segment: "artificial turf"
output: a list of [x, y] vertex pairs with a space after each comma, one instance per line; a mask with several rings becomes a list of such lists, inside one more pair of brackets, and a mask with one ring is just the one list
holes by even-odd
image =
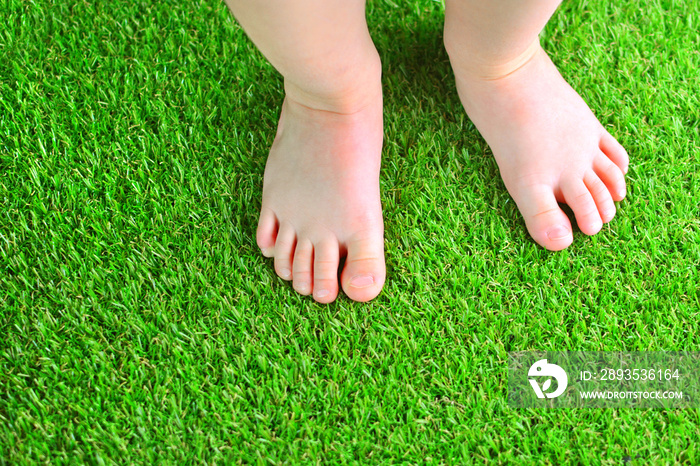
[[698, 410], [519, 410], [506, 406], [508, 350], [699, 350], [698, 264], [700, 260], [700, 101], [700, 5], [694, 0], [565, 1], [545, 30], [541, 40], [564, 75], [631, 155], [627, 198], [619, 204], [616, 218], [593, 238], [576, 232], [573, 246], [559, 253], [546, 252], [532, 241], [501, 180], [490, 151], [460, 107], [441, 37], [443, 4], [430, 0], [368, 2], [369, 27], [383, 61], [386, 129], [381, 178], [386, 230], [388, 280], [382, 295], [367, 305], [341, 298], [327, 306], [297, 295], [258, 252], [254, 239], [266, 154], [273, 137], [283, 92], [281, 78], [254, 47], [220, 1], [134, 1], [0, 0], [0, 463], [328, 463], [408, 463], [641, 464], [700, 463]]

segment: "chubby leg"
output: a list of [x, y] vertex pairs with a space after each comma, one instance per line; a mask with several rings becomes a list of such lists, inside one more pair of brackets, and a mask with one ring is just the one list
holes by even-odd
[[531, 236], [541, 245], [550, 250], [564, 249], [574, 241], [568, 216], [559, 208], [558, 201], [571, 206], [582, 233], [593, 235], [615, 216], [615, 202], [624, 199], [626, 190], [624, 175], [628, 167], [628, 156], [623, 147], [605, 130], [579, 95], [568, 85], [539, 44], [538, 35], [561, 0], [446, 0], [444, 41], [455, 73], [458, 94], [468, 114], [492, 149], [506, 186], [521, 211]]
[[340, 280], [343, 289], [350, 298], [359, 301], [367, 301], [378, 295], [384, 283], [383, 226], [379, 190], [379, 174], [383, 132], [382, 113], [381, 65], [366, 26], [363, 0], [227, 0], [229, 7], [251, 39], [283, 76], [286, 95], [282, 108], [276, 136], [269, 155], [264, 176], [263, 199], [256, 240], [264, 255], [273, 257], [277, 274], [284, 279], [293, 281], [294, 289], [304, 295], [312, 294], [317, 301], [327, 303], [335, 299], [339, 291], [338, 274], [340, 257], [347, 256]]

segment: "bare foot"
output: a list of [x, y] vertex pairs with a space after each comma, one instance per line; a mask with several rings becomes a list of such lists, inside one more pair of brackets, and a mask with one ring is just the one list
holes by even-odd
[[385, 279], [385, 266], [383, 250], [383, 225], [379, 188], [379, 174], [383, 132], [381, 86], [377, 83], [370, 97], [358, 108], [346, 113], [315, 109], [301, 104], [288, 95], [283, 105], [276, 137], [270, 152], [265, 171], [262, 206], [256, 241], [266, 257], [274, 257], [275, 272], [283, 279], [292, 280], [294, 289], [302, 295], [312, 294], [315, 300], [322, 303], [333, 302], [339, 291], [338, 274], [340, 257], [347, 256], [341, 275], [342, 288], [351, 300], [367, 301], [379, 295]]
[[521, 211], [531, 236], [541, 245], [550, 250], [562, 250], [573, 242], [571, 224], [557, 202], [567, 203], [574, 212], [580, 230], [587, 235], [596, 234], [616, 213], [614, 201], [623, 200], [626, 192], [624, 176], [629, 164], [627, 152], [601, 125], [583, 100], [565, 81], [537, 41], [523, 55], [511, 63], [496, 67], [474, 66], [468, 63], [453, 63], [459, 95], [469, 116], [493, 151], [506, 187]]

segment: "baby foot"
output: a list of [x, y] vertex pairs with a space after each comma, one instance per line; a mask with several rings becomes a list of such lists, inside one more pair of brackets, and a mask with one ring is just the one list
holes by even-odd
[[380, 200], [379, 177], [383, 131], [381, 86], [379, 82], [362, 106], [345, 113], [317, 109], [304, 105], [287, 95], [283, 105], [276, 137], [271, 149], [265, 170], [262, 205], [257, 234], [257, 243], [266, 257], [274, 257], [275, 272], [284, 280], [292, 280], [294, 289], [302, 295], [312, 294], [315, 300], [322, 303], [332, 302], [337, 296], [339, 288], [338, 273], [341, 256], [347, 256], [340, 280], [347, 296], [356, 301], [368, 301], [379, 295], [385, 279], [385, 266], [383, 250], [383, 224]]
[[626, 188], [624, 177], [629, 163], [627, 152], [601, 125], [583, 100], [565, 81], [537, 41], [518, 59], [506, 65], [495, 67], [473, 66], [469, 63], [453, 63], [458, 93], [469, 116], [492, 149], [505, 184], [523, 216], [531, 236], [541, 245], [550, 250], [560, 250], [569, 246], [573, 240], [571, 224], [557, 202], [566, 203], [573, 211], [580, 230], [589, 236], [600, 231], [603, 224], [611, 221], [617, 211], [614, 202], [625, 198]]

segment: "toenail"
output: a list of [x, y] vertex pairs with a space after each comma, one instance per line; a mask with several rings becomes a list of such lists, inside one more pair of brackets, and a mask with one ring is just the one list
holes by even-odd
[[547, 232], [547, 236], [552, 240], [558, 240], [566, 238], [571, 234], [570, 230], [562, 226], [556, 226], [551, 229]]
[[263, 248], [262, 250], [262, 254], [266, 257], [270, 257], [272, 256], [274, 252], [274, 248]]
[[316, 297], [321, 298], [322, 298], [329, 295], [331, 293], [327, 290], [320, 290], [315, 293]]
[[350, 280], [350, 284], [354, 287], [359, 288], [367, 287], [373, 285], [375, 282], [373, 275], [357, 275]]
[[280, 276], [283, 278], [289, 278], [291, 275], [291, 271], [289, 270], [290, 269], [284, 268], [280, 270]]
[[301, 283], [297, 285], [296, 288], [300, 293], [304, 293], [308, 292], [309, 288], [309, 284], [307, 283]]

